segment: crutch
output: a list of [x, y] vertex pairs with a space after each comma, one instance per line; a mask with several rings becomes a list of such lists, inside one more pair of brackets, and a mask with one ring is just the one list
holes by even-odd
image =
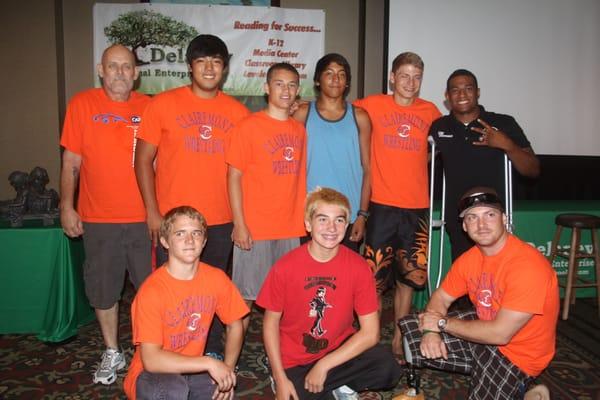
[[[436, 288], [440, 285], [442, 273], [445, 226], [445, 204], [446, 186], [445, 175], [442, 171], [442, 198], [440, 219], [436, 220], [433, 219], [433, 204], [434, 192], [435, 170], [435, 163], [436, 155], [435, 151], [436, 145], [435, 141], [432, 136], [428, 136], [428, 141], [431, 147], [430, 199], [429, 212], [429, 234], [427, 257], [428, 294], [430, 296]], [[434, 289], [432, 288], [431, 269], [432, 234], [432, 233], [434, 227], [440, 229], [439, 250], [438, 273]]]
[[505, 201], [506, 213], [507, 217], [506, 230], [510, 233], [512, 233], [514, 228], [513, 223], [513, 208], [512, 175], [512, 162], [508, 157], [506, 153], [504, 153], [504, 165], [505, 197]]
[[407, 389], [392, 398], [392, 400], [425, 400], [424, 394], [421, 390], [420, 385], [420, 377], [413, 364], [412, 354], [409, 347], [407, 338], [403, 335], [403, 342], [404, 352], [407, 364], [405, 368], [406, 370]]

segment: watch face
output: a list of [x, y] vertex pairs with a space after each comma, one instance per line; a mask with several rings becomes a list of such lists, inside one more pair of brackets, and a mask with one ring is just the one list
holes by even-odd
[[440, 331], [444, 331], [446, 327], [447, 321], [445, 318], [441, 318], [443, 319], [438, 320], [438, 324], [437, 324]]

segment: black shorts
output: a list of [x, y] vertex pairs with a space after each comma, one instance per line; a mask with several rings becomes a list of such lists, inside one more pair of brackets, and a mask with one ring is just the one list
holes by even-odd
[[83, 270], [85, 291], [91, 306], [97, 309], [109, 309], [120, 300], [126, 270], [129, 274], [129, 278], [136, 290], [151, 272], [151, 243], [146, 223], [90, 223], [84, 222], [83, 243], [86, 257]]
[[429, 220], [428, 209], [406, 209], [374, 203], [370, 203], [369, 210], [370, 214], [366, 234], [364, 255], [374, 274], [376, 281], [378, 294], [393, 286], [396, 281], [403, 283], [417, 289], [422, 289], [426, 287], [427, 279], [427, 255]]

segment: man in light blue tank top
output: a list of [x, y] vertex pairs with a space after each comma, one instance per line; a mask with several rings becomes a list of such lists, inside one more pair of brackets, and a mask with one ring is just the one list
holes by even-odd
[[333, 188], [348, 197], [354, 218], [346, 234], [343, 244], [358, 251], [364, 235], [370, 196], [370, 160], [369, 162], [371, 124], [367, 113], [359, 108], [355, 108], [345, 100], [351, 83], [351, 75], [349, 63], [342, 55], [331, 53], [322, 57], [317, 63], [314, 76], [315, 88], [318, 94], [317, 101], [301, 104], [292, 117], [305, 124], [307, 132], [307, 192], [313, 191], [317, 186]]

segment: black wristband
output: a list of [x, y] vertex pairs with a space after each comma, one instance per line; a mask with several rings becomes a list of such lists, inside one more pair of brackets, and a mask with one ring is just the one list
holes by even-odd
[[357, 216], [361, 216], [365, 218], [366, 221], [369, 217], [370, 213], [367, 211], [363, 210], [359, 210], [357, 213]]

